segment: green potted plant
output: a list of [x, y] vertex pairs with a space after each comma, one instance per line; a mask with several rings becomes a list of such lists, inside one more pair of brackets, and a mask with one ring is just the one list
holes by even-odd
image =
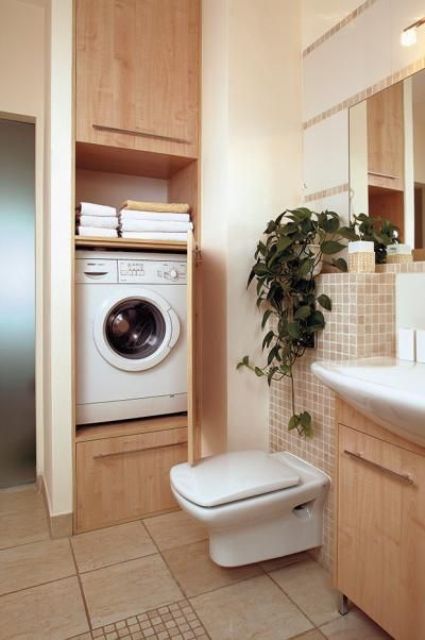
[[382, 217], [373, 217], [362, 213], [354, 216], [349, 226], [341, 229], [341, 235], [350, 241], [368, 241], [374, 243], [375, 257], [375, 263], [382, 264], [386, 263], [388, 245], [399, 243], [399, 228], [390, 221]]
[[[266, 364], [258, 367], [246, 354], [238, 364], [236, 368], [247, 368], [260, 377], [265, 377], [270, 385], [273, 380], [289, 378], [291, 386], [292, 414], [288, 424], [289, 430], [296, 429], [301, 436], [312, 436], [312, 419], [307, 411], [296, 413], [294, 387], [294, 365], [298, 358], [302, 357], [308, 347], [314, 346], [314, 336], [325, 327], [325, 319], [320, 307], [330, 311], [332, 307], [331, 299], [325, 294], [317, 295], [315, 277], [323, 257], [335, 255], [346, 247], [341, 242], [341, 227], [339, 214], [329, 211], [316, 213], [304, 207], [287, 210], [268, 223], [264, 238], [259, 241], [255, 254], [255, 262], [249, 275], [247, 287], [256, 280], [257, 307], [263, 311], [261, 327], [265, 332], [261, 347], [267, 351]], [[348, 270], [344, 258], [331, 259], [331, 264], [343, 271]]]

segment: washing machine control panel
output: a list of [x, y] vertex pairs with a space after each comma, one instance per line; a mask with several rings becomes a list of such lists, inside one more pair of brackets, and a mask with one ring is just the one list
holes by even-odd
[[120, 283], [137, 284], [143, 283], [148, 284], [186, 284], [186, 263], [182, 261], [166, 261], [162, 262], [158, 261], [134, 260], [118, 260], [118, 279]]

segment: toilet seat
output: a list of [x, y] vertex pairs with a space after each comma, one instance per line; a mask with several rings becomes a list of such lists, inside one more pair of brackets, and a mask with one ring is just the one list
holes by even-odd
[[173, 488], [184, 498], [201, 507], [211, 508], [296, 486], [301, 482], [301, 477], [295, 468], [273, 455], [257, 450], [231, 452], [202, 459], [198, 464], [192, 467], [187, 463], [180, 464], [172, 468], [170, 476]]

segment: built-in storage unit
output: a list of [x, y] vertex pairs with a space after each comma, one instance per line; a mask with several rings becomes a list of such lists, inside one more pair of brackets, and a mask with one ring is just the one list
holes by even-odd
[[342, 402], [338, 401], [337, 536], [337, 548], [335, 574], [337, 588], [397, 640], [422, 640], [425, 628], [425, 611], [423, 597], [425, 590], [425, 449], [400, 438], [369, 420]]
[[368, 159], [369, 211], [370, 216], [382, 216], [390, 220], [399, 227], [403, 234], [404, 228], [404, 127], [403, 83], [398, 83], [368, 98], [367, 103], [367, 135]]
[[75, 98], [76, 122], [76, 201], [91, 201], [118, 207], [125, 199], [189, 203], [195, 234], [188, 234], [188, 242], [143, 241], [121, 238], [75, 237], [75, 248], [177, 252], [187, 252], [187, 277], [188, 415], [165, 416], [96, 425], [76, 427], [75, 446], [75, 492], [74, 531], [81, 532], [177, 508], [169, 484], [169, 470], [176, 463], [199, 458], [198, 391], [194, 368], [196, 349], [196, 292], [194, 284], [197, 259], [196, 241], [200, 238], [199, 186], [200, 4], [200, 0], [76, 0]]

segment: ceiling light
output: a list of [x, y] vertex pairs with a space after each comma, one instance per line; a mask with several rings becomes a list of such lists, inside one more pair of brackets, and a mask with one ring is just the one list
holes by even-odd
[[417, 41], [417, 29], [425, 23], [425, 18], [421, 18], [404, 29], [401, 34], [401, 45], [408, 47], [414, 45]]

